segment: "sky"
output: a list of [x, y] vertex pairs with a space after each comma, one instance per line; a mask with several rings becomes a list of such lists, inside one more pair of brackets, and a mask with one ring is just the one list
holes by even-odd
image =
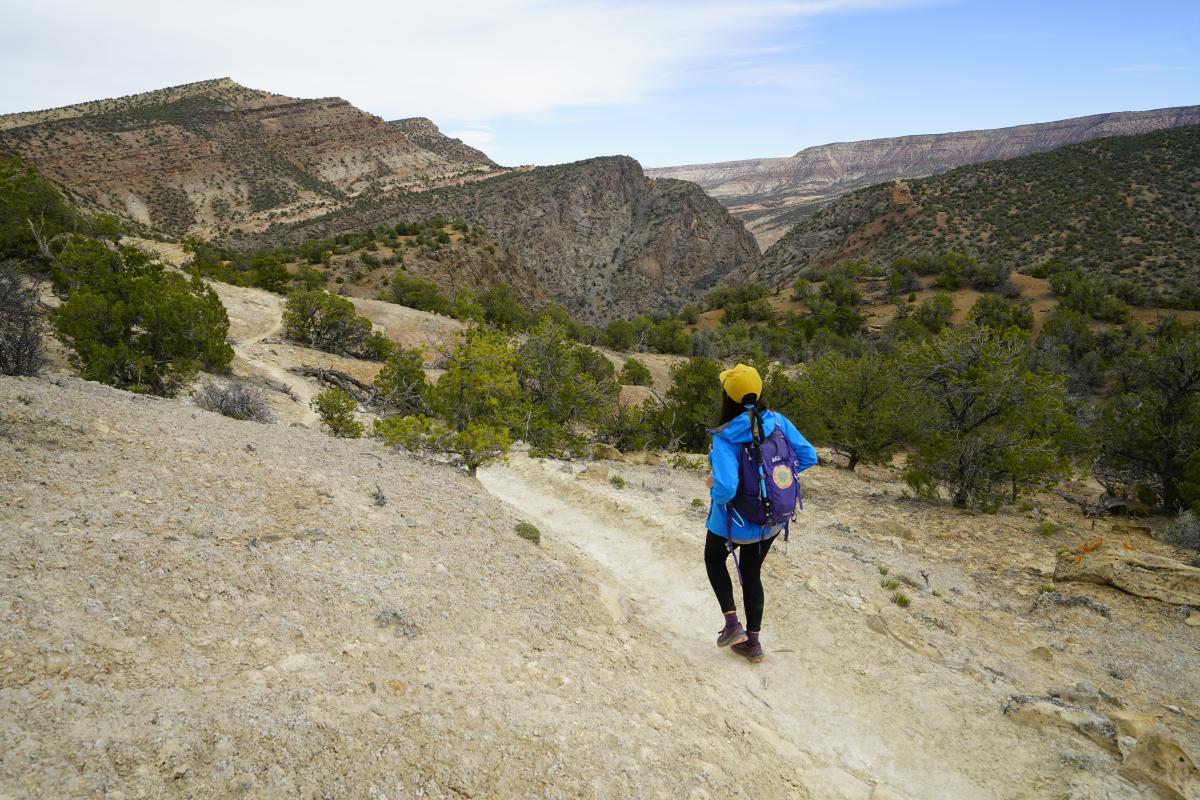
[[560, 163], [599, 155], [628, 154], [650, 167], [789, 155], [805, 147], [835, 141], [1006, 126], [1098, 113], [1200, 104], [1200, 0], [1034, 0], [648, 0], [637, 2], [514, 0], [445, 0], [417, 3], [400, 0], [294, 0], [290, 2], [130, 0], [0, 0], [0, 113], [41, 109], [218, 77], [230, 77], [243, 85], [297, 97], [339, 96], [386, 120], [422, 115], [506, 165]]

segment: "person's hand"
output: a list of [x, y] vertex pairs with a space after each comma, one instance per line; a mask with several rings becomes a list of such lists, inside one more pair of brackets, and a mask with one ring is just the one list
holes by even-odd
[[714, 479], [711, 474], [706, 477], [705, 483], [707, 488], [712, 488], [714, 484]]

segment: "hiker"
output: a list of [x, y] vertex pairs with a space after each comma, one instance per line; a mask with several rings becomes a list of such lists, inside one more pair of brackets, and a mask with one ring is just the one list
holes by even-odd
[[[707, 480], [711, 498], [705, 547], [705, 562], [708, 576], [724, 616], [724, 625], [718, 635], [717, 647], [728, 647], [754, 664], [765, 656], [759, 638], [764, 605], [761, 565], [779, 533], [784, 532], [799, 500], [798, 473], [817, 463], [815, 449], [783, 414], [768, 410], [761, 400], [762, 380], [755, 368], [740, 364], [719, 374], [722, 391], [722, 408], [717, 427], [713, 431], [709, 458], [711, 473]], [[742, 627], [735, 604], [732, 583], [726, 564], [732, 554], [742, 585], [747, 627]]]

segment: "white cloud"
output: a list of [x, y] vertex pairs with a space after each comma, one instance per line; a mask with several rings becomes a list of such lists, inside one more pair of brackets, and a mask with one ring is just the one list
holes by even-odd
[[[26, 75], [27, 81], [9, 80], [0, 91], [0, 111], [28, 110], [226, 75], [248, 86], [304, 97], [337, 95], [387, 119], [421, 114], [432, 118], [483, 121], [509, 115], [532, 116], [564, 108], [635, 103], [696, 79], [698, 65], [754, 51], [764, 36], [823, 14], [913, 5], [925, 0], [791, 0], [608, 2], [600, 0], [451, 0], [439, 3], [368, 0], [269, 2], [221, 0], [182, 4], [148, 0], [113, 0], [101, 3], [66, 0], [19, 0], [7, 9], [5, 30], [0, 33], [0, 67], [8, 76]], [[779, 85], [809, 85], [821, 72], [794, 66]]]

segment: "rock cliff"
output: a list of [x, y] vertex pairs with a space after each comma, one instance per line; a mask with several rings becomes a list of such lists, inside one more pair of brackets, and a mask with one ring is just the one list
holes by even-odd
[[31, 162], [85, 207], [106, 210], [170, 235], [197, 232], [212, 236], [237, 224], [252, 230], [278, 219], [299, 219], [342, 207], [363, 195], [398, 189], [426, 188], [497, 168], [485, 155], [440, 135], [435, 126], [391, 125], [337, 98], [300, 99], [249, 89], [225, 78], [57, 109], [0, 116], [0, 151]]
[[997, 129], [910, 136], [828, 144], [805, 149], [788, 158], [772, 158], [648, 169], [647, 175], [694, 181], [743, 220], [764, 249], [776, 242], [796, 222], [841, 195], [855, 189], [898, 178], [910, 178], [936, 174], [958, 166], [1049, 151], [1070, 144], [1111, 136], [1136, 134], [1200, 123], [1200, 105], [1135, 112], [1119, 112]]
[[258, 235], [233, 240], [238, 247], [287, 244], [379, 225], [441, 217], [458, 218], [484, 226], [537, 277], [539, 293], [558, 301], [583, 318], [598, 321], [645, 312], [674, 310], [698, 298], [732, 271], [753, 269], [760, 257], [757, 246], [740, 222], [693, 184], [675, 180], [646, 178], [639, 164], [629, 157], [604, 157], [563, 165], [515, 171], [489, 179], [431, 191], [407, 193], [298, 224], [274, 227]]
[[441, 156], [454, 163], [474, 164], [493, 169], [498, 166], [491, 158], [481, 151], [466, 144], [459, 139], [445, 136], [430, 119], [423, 117], [411, 117], [387, 123], [401, 131], [410, 140], [424, 148]]

